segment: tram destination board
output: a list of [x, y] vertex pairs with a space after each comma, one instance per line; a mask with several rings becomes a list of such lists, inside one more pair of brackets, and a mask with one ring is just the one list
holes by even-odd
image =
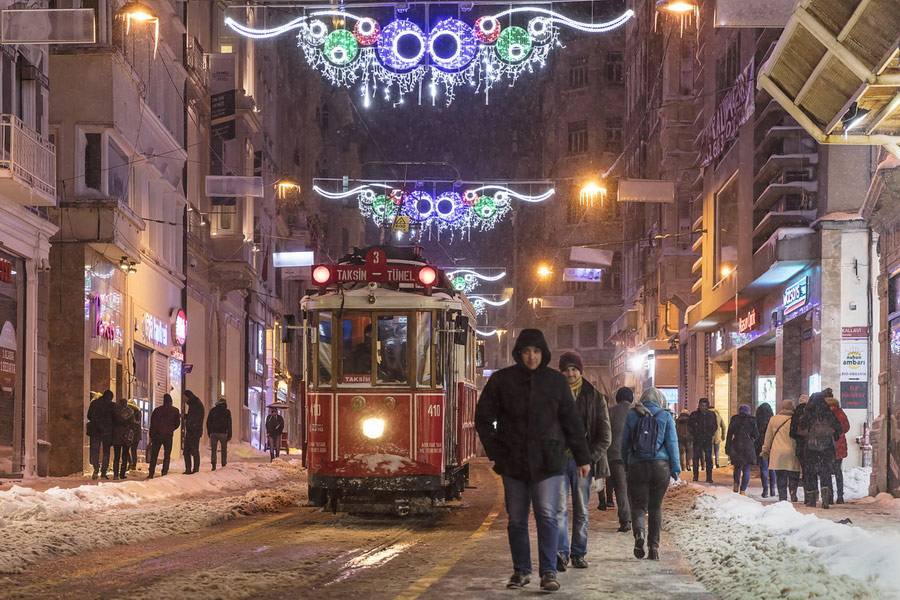
[[418, 281], [417, 277], [420, 267], [410, 266], [400, 266], [392, 265], [381, 267], [370, 265], [334, 265], [329, 267], [332, 274], [332, 282], [376, 282], [399, 283], [414, 283]]

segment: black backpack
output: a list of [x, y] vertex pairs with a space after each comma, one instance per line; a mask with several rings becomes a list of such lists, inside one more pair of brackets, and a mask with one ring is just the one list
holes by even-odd
[[634, 431], [631, 448], [633, 452], [640, 452], [655, 456], [661, 448], [662, 444], [657, 447], [657, 443], [659, 423], [654, 415], [650, 414], [640, 415]]
[[834, 441], [835, 432], [828, 420], [823, 417], [818, 417], [810, 426], [806, 440], [806, 448], [815, 451], [825, 451], [834, 449]]

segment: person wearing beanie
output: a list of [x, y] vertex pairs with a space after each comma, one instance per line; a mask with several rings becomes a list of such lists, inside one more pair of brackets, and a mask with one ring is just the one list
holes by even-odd
[[[558, 534], [557, 571], [565, 571], [570, 558], [574, 568], [588, 568], [586, 560], [588, 530], [588, 506], [590, 501], [591, 483], [592, 478], [603, 479], [609, 476], [609, 468], [607, 460], [607, 450], [611, 442], [611, 430], [606, 397], [599, 393], [594, 386], [583, 378], [583, 363], [580, 355], [575, 352], [566, 352], [561, 356], [558, 367], [568, 382], [580, 421], [584, 429], [591, 462], [591, 476], [584, 478], [579, 477], [575, 460], [568, 450], [565, 470], [559, 490], [558, 511]], [[572, 506], [572, 528], [571, 547], [568, 532], [568, 508], [570, 495]]]
[[622, 387], [616, 391], [616, 404], [609, 409], [611, 433], [611, 443], [607, 451], [607, 459], [611, 475], [608, 479], [608, 489], [614, 491], [619, 523], [618, 532], [631, 532], [631, 513], [627, 485], [626, 471], [622, 460], [621, 447], [621, 438], [625, 421], [634, 401], [634, 393], [632, 388]]
[[649, 559], [658, 560], [662, 517], [662, 504], [669, 482], [670, 477], [677, 480], [681, 470], [674, 419], [668, 411], [662, 408], [666, 400], [657, 388], [651, 387], [643, 391], [639, 402], [635, 403], [627, 415], [621, 438], [620, 448], [623, 462], [627, 471], [628, 488], [631, 498], [631, 508], [633, 515], [634, 557], [643, 558], [645, 554], [644, 545], [646, 541]]
[[844, 504], [844, 487], [842, 467], [842, 460], [848, 456], [848, 449], [846, 435], [850, 428], [849, 421], [847, 416], [840, 406], [840, 401], [832, 396], [831, 388], [826, 388], [825, 393], [825, 400], [840, 424], [843, 433], [835, 442], [836, 446], [835, 465], [834, 463], [833, 474], [836, 485], [834, 489], [836, 493], [835, 504]]
[[586, 478], [590, 475], [591, 457], [584, 431], [569, 384], [561, 373], [549, 367], [551, 353], [542, 332], [536, 329], [524, 329], [517, 338], [512, 353], [515, 364], [493, 373], [487, 381], [476, 405], [475, 428], [495, 471], [502, 477], [508, 521], [507, 531], [514, 572], [507, 584], [507, 588], [520, 589], [529, 583], [532, 570], [528, 523], [528, 517], [533, 504], [537, 529], [541, 590], [556, 591], [560, 586], [556, 577], [558, 538], [557, 506], [566, 463], [566, 447], [571, 448], [579, 477]]
[[226, 399], [220, 397], [217, 401], [215, 406], [209, 411], [206, 423], [207, 431], [210, 442], [211, 454], [211, 470], [215, 471], [217, 467], [217, 446], [221, 446], [221, 463], [224, 468], [227, 464], [227, 444], [230, 440], [232, 436], [232, 419], [230, 411], [227, 407]]
[[795, 441], [790, 435], [790, 427], [791, 419], [794, 413], [794, 403], [786, 398], [782, 403], [779, 413], [770, 418], [764, 436], [764, 440], [760, 456], [767, 460], [769, 469], [775, 471], [777, 488], [779, 501], [787, 501], [789, 490], [791, 502], [798, 502], [797, 491], [799, 484], [800, 463], [796, 456]]
[[732, 417], [727, 432], [725, 450], [733, 465], [733, 491], [745, 495], [749, 483], [751, 466], [756, 462], [756, 439], [759, 437], [756, 420], [751, 414], [751, 407], [745, 403], [739, 406], [738, 413]]

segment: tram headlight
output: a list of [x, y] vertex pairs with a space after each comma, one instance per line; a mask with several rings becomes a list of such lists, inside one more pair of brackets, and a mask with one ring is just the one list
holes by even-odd
[[362, 433], [368, 438], [374, 440], [381, 438], [384, 434], [385, 424], [384, 420], [379, 418], [368, 418], [362, 422]]

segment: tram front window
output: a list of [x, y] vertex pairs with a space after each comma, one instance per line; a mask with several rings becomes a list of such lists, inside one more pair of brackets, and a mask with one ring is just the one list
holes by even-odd
[[342, 318], [342, 383], [350, 384], [357, 383], [367, 384], [371, 382], [371, 377], [373, 358], [372, 318], [368, 316]]
[[332, 325], [331, 314], [322, 312], [324, 313], [319, 313], [318, 322], [318, 384], [321, 386], [329, 386], [332, 382]]
[[378, 315], [377, 320], [377, 343], [376, 354], [378, 383], [393, 383], [404, 384], [408, 382], [407, 348], [408, 330], [406, 316], [396, 316]]
[[431, 386], [432, 380], [431, 374], [432, 360], [432, 316], [430, 312], [418, 312], [416, 325], [417, 337], [415, 353], [417, 364], [417, 382], [420, 387], [426, 387]]

